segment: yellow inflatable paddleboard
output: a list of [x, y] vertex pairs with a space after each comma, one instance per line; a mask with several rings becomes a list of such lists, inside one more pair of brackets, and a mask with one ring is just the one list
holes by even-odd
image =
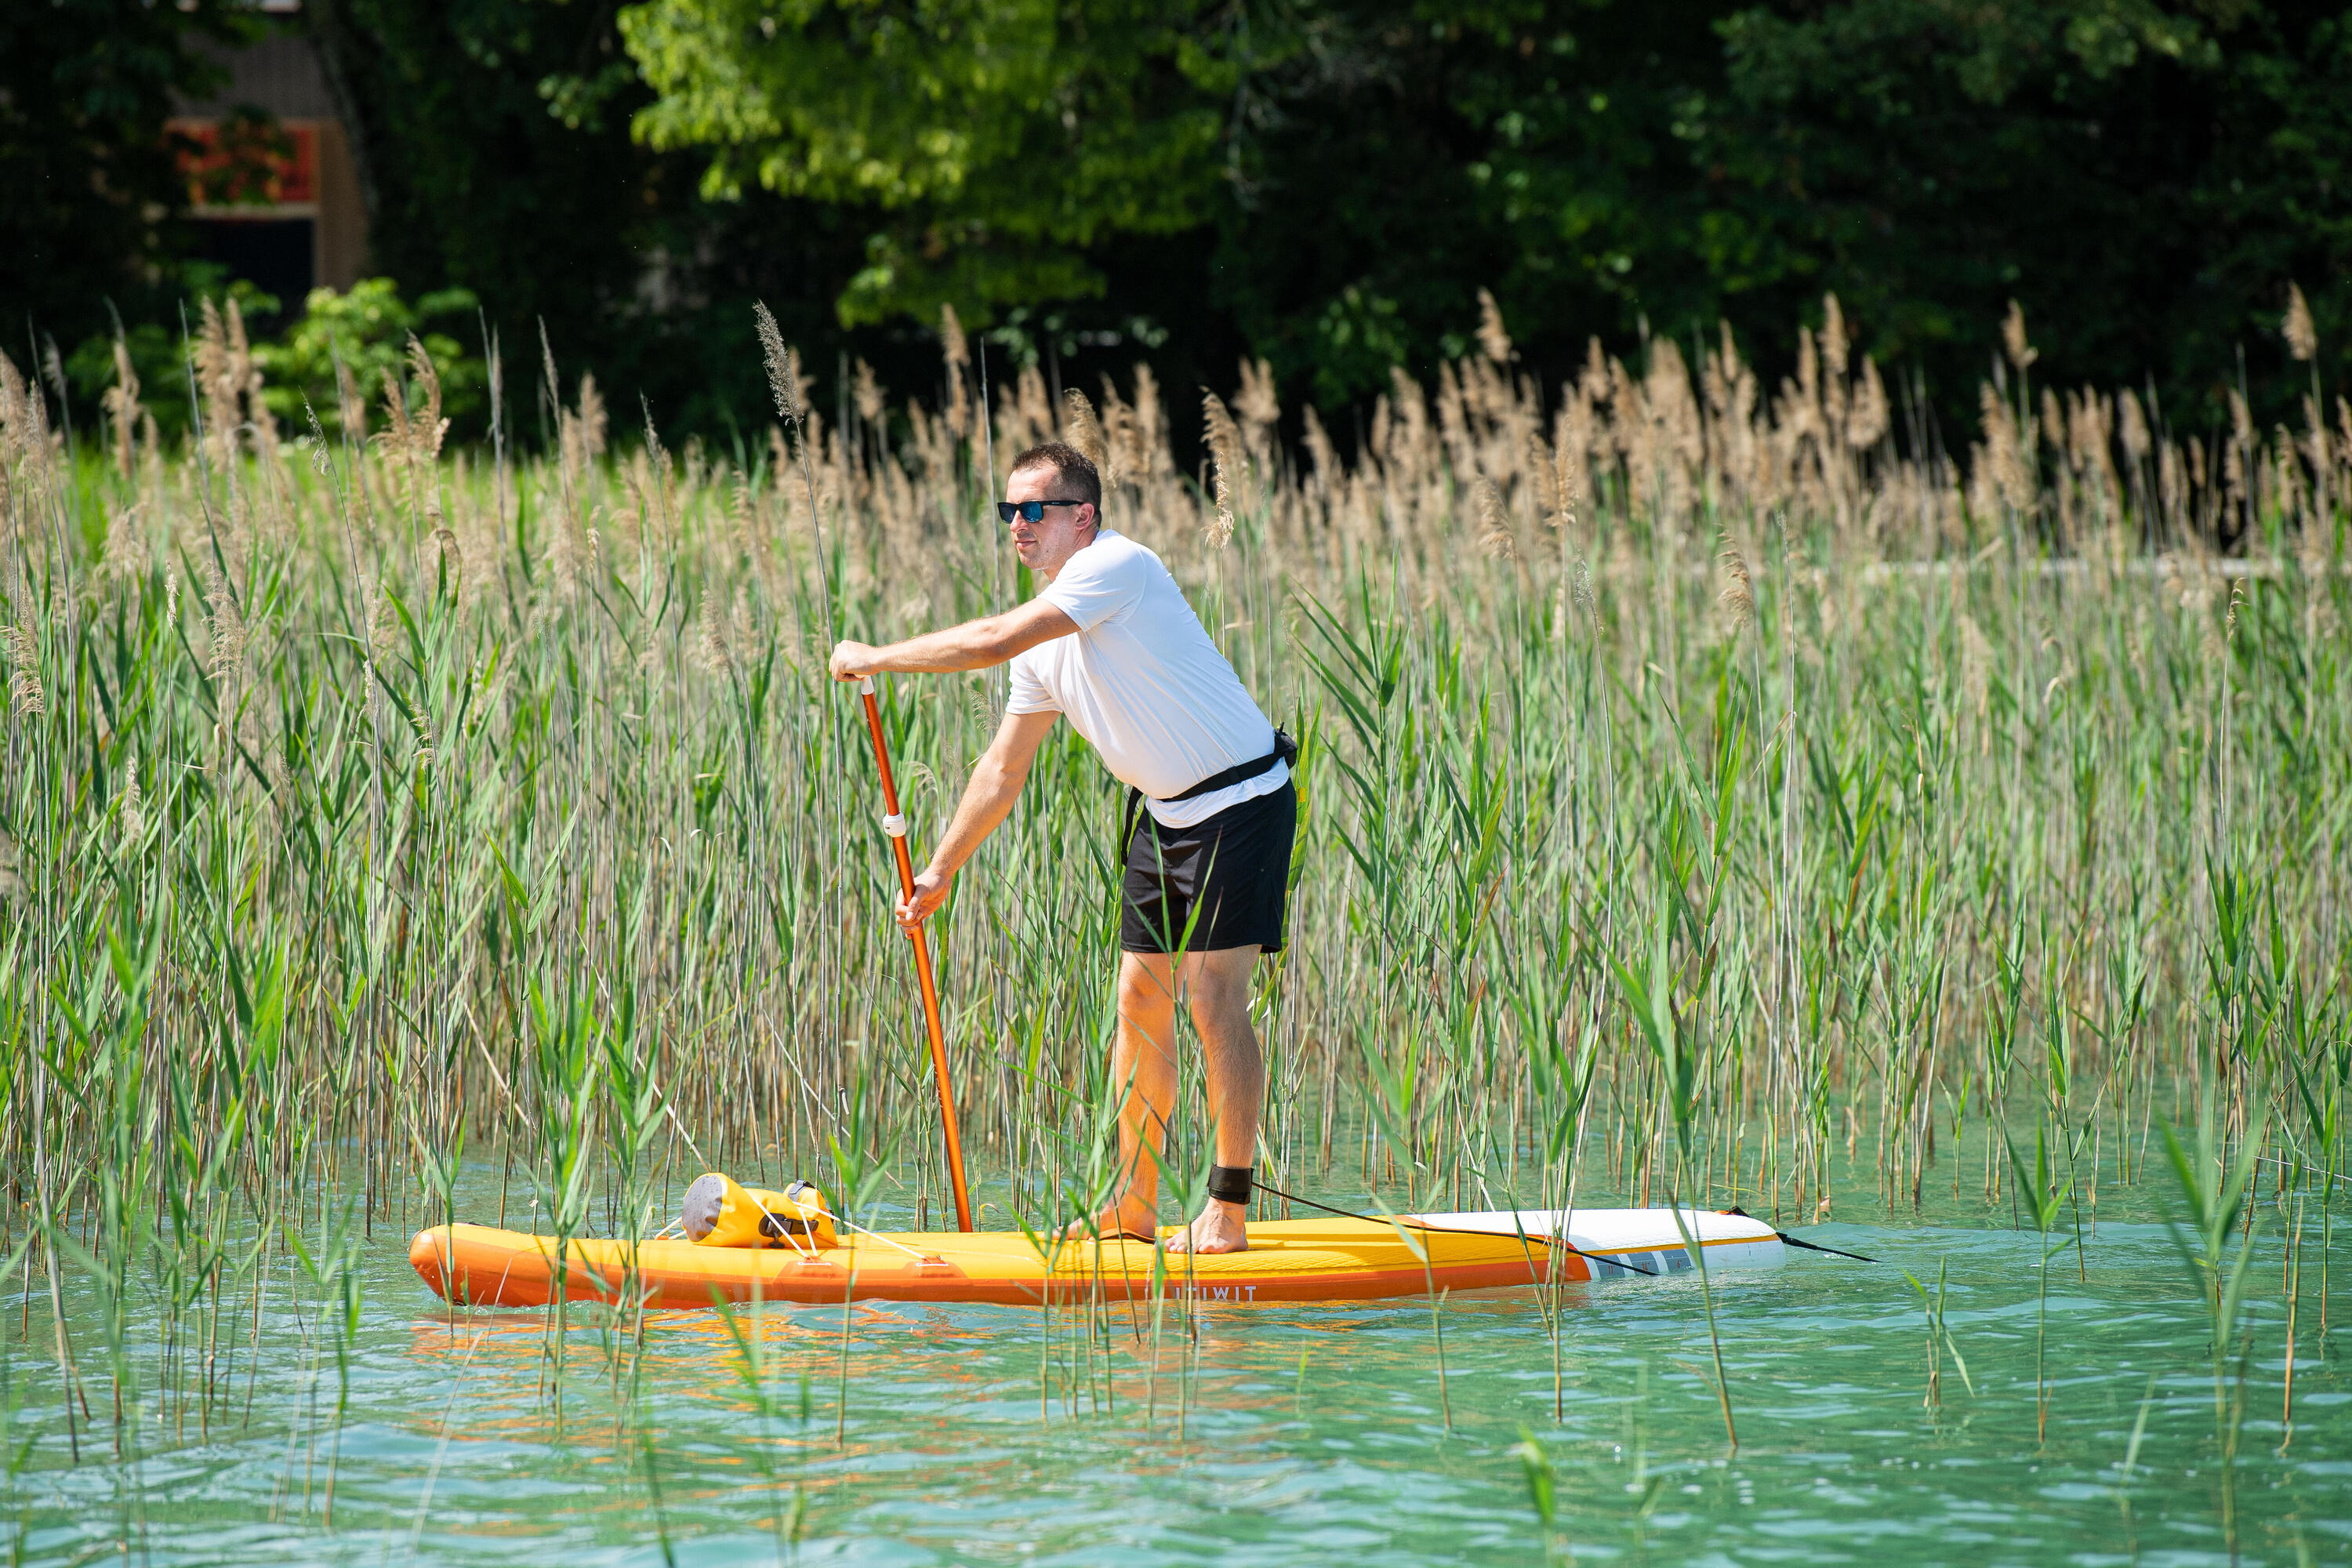
[[1704, 1247], [1708, 1268], [1778, 1267], [1785, 1252], [1774, 1227], [1744, 1215], [1706, 1211], [1654, 1209], [1495, 1212], [1252, 1222], [1246, 1252], [1209, 1256], [1161, 1255], [1155, 1245], [1123, 1239], [1033, 1242], [1020, 1232], [785, 1234], [754, 1246], [553, 1237], [465, 1224], [431, 1227], [414, 1237], [410, 1260], [428, 1287], [456, 1305], [544, 1305], [557, 1297], [687, 1309], [752, 1300], [814, 1304], [862, 1300], [1032, 1305], [1088, 1299], [1150, 1300], [1156, 1281], [1166, 1295], [1231, 1303], [1365, 1300], [1567, 1280], [1661, 1276], [1690, 1268], [1684, 1228]]

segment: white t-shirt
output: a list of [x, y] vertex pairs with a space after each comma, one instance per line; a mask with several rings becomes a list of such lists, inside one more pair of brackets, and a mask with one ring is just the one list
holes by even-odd
[[1274, 728], [1251, 698], [1155, 552], [1108, 529], [1075, 553], [1038, 598], [1062, 610], [1078, 626], [1077, 634], [1050, 639], [1016, 655], [1010, 664], [1009, 713], [1060, 712], [1094, 748], [1115, 777], [1141, 791], [1155, 819], [1171, 828], [1188, 827], [1235, 804], [1278, 789], [1289, 777], [1287, 763], [1197, 798], [1166, 804], [1160, 798], [1179, 794], [1215, 773], [1264, 756], [1275, 749]]

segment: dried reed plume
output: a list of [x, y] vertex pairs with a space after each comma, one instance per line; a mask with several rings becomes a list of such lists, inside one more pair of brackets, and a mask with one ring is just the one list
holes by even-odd
[[1106, 489], [1114, 482], [1109, 447], [1093, 405], [1083, 392], [1074, 387], [1065, 392], [1066, 439], [1095, 466]]
[[958, 438], [968, 433], [971, 408], [964, 376], [971, 361], [967, 338], [952, 305], [942, 304], [940, 328], [947, 386], [947, 403], [942, 416], [948, 430]]
[[117, 507], [110, 510], [108, 531], [100, 556], [103, 570], [117, 580], [130, 580], [144, 574], [150, 563], [149, 552], [141, 521], [143, 502]]
[[[5, 352], [0, 352], [0, 487], [5, 487], [9, 478], [9, 469], [22, 460], [45, 465], [49, 455], [45, 415], [39, 395], [31, 390]], [[5, 500], [8, 493], [5, 488], [0, 488], [0, 500]]]
[[[405, 357], [410, 372], [422, 391], [423, 409], [414, 426], [415, 456], [422, 463], [436, 462], [450, 423], [442, 414], [443, 393], [437, 370], [421, 341], [412, 331], [405, 346]], [[602, 451], [603, 420], [600, 407], [596, 422], [596, 450]], [[583, 386], [583, 400], [592, 394]]]
[[117, 809], [121, 845], [126, 850], [135, 848], [145, 837], [146, 827], [143, 796], [136, 769], [132, 767], [124, 769], [122, 787], [118, 795]]
[[1240, 386], [1234, 405], [1247, 456], [1257, 469], [1271, 473], [1273, 467], [1273, 437], [1281, 414], [1273, 373], [1267, 362], [1262, 359], [1254, 362], [1244, 359], [1240, 365]]
[[755, 321], [768, 377], [780, 417], [796, 426], [803, 419], [805, 410], [796, 351], [785, 344], [773, 316], [762, 300], [754, 303]]
[[1979, 384], [1981, 425], [1985, 439], [1972, 466], [1977, 489], [1971, 503], [1981, 515], [1997, 516], [2003, 506], [2019, 514], [2031, 509], [2034, 495], [2033, 479], [2014, 415], [1990, 384]]
[[44, 691], [39, 676], [37, 644], [31, 631], [23, 626], [0, 626], [0, 642], [4, 642], [10, 667], [10, 699], [12, 710], [21, 721], [45, 713]]
[[1516, 542], [1501, 491], [1491, 479], [1480, 479], [1475, 487], [1481, 530], [1477, 543], [1482, 553], [1502, 559], [1516, 559]]
[[715, 614], [716, 604], [713, 595], [705, 594], [697, 618], [697, 658], [703, 669], [710, 675], [723, 677], [731, 672], [734, 661], [726, 636]]
[[1476, 292], [1480, 310], [1480, 321], [1476, 335], [1482, 351], [1489, 360], [1498, 366], [1509, 363], [1513, 355], [1513, 344], [1506, 330], [1502, 315], [1491, 292], [1483, 288]]
[[1755, 602], [1752, 580], [1741, 549], [1727, 527], [1718, 530], [1719, 556], [1724, 567], [1725, 584], [1717, 598], [1730, 637], [1735, 637], [1755, 621]]
[[1245, 463], [1240, 434], [1223, 401], [1216, 394], [1203, 390], [1203, 405], [1206, 444], [1209, 449], [1213, 473], [1213, 514], [1206, 527], [1206, 538], [1213, 548], [1223, 549], [1236, 526], [1234, 510], [1236, 479], [1244, 470]]
[[2039, 353], [2028, 342], [2024, 315], [2021, 305], [2013, 298], [2009, 303], [2009, 310], [2000, 328], [2005, 355], [2014, 368], [2021, 373], [2038, 360]]
[[348, 440], [364, 441], [368, 437], [365, 399], [352, 368], [337, 354], [333, 363], [337, 392], [339, 429]]
[[583, 454], [590, 461], [603, 457], [606, 450], [608, 426], [607, 413], [592, 373], [583, 373], [581, 380], [576, 410], [577, 426]]
[[1874, 362], [1866, 357], [1847, 413], [1845, 427], [1842, 434], [1848, 447], [1857, 452], [1873, 447], [1890, 432], [1891, 413], [1884, 384]]
[[1167, 438], [1166, 415], [1161, 404], [1157, 381], [1147, 363], [1138, 363], [1134, 374], [1134, 424], [1141, 448], [1141, 458], [1129, 475], [1131, 483], [1162, 478], [1173, 472], [1172, 458]]
[[203, 580], [207, 638], [206, 659], [208, 674], [216, 684], [228, 684], [243, 668], [248, 633], [228, 581], [210, 552], [198, 553], [198, 570]]
[[123, 338], [119, 332], [111, 348], [116, 381], [101, 395], [101, 408], [108, 425], [119, 474], [127, 480], [132, 475], [134, 437], [144, 411], [140, 401], [141, 384]]
[[2305, 299], [2298, 284], [2290, 283], [2288, 308], [2282, 324], [2282, 331], [2292, 357], [2298, 362], [2312, 362], [2317, 353], [2316, 331]]

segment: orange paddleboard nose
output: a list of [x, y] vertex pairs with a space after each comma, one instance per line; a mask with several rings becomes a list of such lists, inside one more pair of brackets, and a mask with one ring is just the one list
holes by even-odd
[[412, 1241], [408, 1256], [413, 1268], [425, 1282], [438, 1294], [446, 1295], [445, 1264], [449, 1255], [452, 1240], [445, 1227], [432, 1227], [417, 1233]]

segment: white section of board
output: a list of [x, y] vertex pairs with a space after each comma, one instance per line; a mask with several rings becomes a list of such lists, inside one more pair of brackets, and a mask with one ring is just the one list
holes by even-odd
[[1595, 1279], [1670, 1274], [1692, 1268], [1683, 1236], [1685, 1229], [1703, 1243], [1709, 1269], [1777, 1268], [1786, 1260], [1786, 1249], [1772, 1226], [1750, 1216], [1685, 1208], [1679, 1228], [1675, 1211], [1662, 1207], [1643, 1208], [1579, 1208], [1568, 1211], [1527, 1210], [1423, 1214], [1408, 1216], [1435, 1229], [1565, 1240], [1591, 1262]]

